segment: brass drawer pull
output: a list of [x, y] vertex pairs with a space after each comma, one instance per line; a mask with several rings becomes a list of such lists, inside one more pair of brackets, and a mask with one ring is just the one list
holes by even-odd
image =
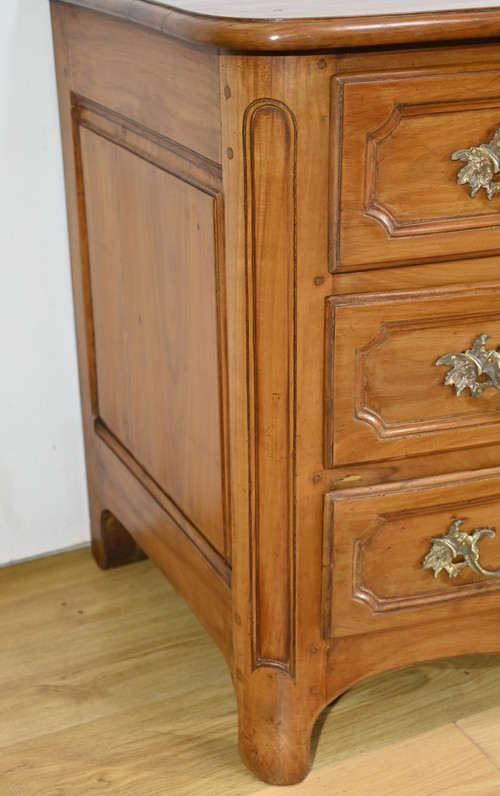
[[474, 572], [487, 577], [500, 577], [500, 570], [492, 571], [483, 568], [479, 562], [479, 552], [477, 546], [480, 539], [484, 536], [495, 537], [495, 532], [488, 528], [474, 529], [471, 534], [459, 530], [464, 523], [463, 519], [457, 519], [451, 524], [447, 535], [433, 538], [432, 547], [423, 560], [421, 567], [433, 569], [435, 578], [443, 568], [450, 577], [456, 577], [464, 567], [469, 566]]
[[[448, 365], [452, 367], [444, 377], [444, 385], [455, 385], [455, 394], [459, 395], [468, 387], [473, 397], [481, 397], [485, 390], [492, 387], [500, 391], [500, 353], [495, 349], [486, 350], [484, 345], [491, 335], [481, 334], [475, 340], [471, 349], [461, 352], [445, 354], [436, 361], [435, 365]], [[482, 376], [486, 377], [481, 382], [476, 380]]]
[[451, 160], [459, 160], [467, 163], [460, 169], [457, 176], [457, 184], [461, 185], [468, 184], [470, 188], [470, 196], [474, 198], [480, 189], [484, 188], [489, 200], [500, 191], [500, 183], [493, 182], [493, 176], [500, 171], [500, 128], [498, 128], [489, 144], [482, 144], [465, 149], [460, 149], [453, 152], [451, 156]]

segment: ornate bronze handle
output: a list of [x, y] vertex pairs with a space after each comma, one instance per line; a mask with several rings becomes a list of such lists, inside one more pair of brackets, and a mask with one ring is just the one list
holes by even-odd
[[[455, 385], [455, 394], [459, 395], [468, 387], [473, 397], [481, 397], [485, 390], [492, 387], [500, 391], [500, 353], [495, 349], [485, 350], [485, 342], [491, 336], [487, 334], [481, 334], [475, 340], [471, 349], [463, 352], [445, 354], [436, 361], [435, 365], [448, 365], [452, 367], [444, 377], [444, 385]], [[481, 381], [477, 381], [481, 376], [486, 377]]]
[[466, 165], [459, 170], [457, 177], [457, 184], [462, 185], [467, 183], [470, 187], [470, 196], [474, 197], [483, 186], [490, 201], [500, 190], [500, 183], [493, 182], [493, 176], [500, 171], [500, 128], [498, 128], [489, 144], [482, 144], [478, 146], [454, 151], [451, 156], [452, 160], [466, 161]]
[[422, 567], [433, 569], [435, 578], [443, 568], [450, 577], [456, 577], [462, 569], [468, 566], [475, 572], [486, 577], [500, 577], [500, 570], [493, 571], [483, 568], [479, 561], [478, 541], [484, 536], [495, 537], [495, 532], [488, 528], [475, 529], [470, 533], [462, 532], [460, 529], [465, 520], [457, 519], [451, 525], [446, 536], [434, 537], [432, 547], [423, 560]]

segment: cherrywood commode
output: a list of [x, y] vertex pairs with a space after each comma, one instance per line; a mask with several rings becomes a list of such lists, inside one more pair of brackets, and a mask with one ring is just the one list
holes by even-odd
[[[479, 11], [444, 0], [414, 2], [409, 13], [399, 14], [393, 4], [355, 0], [340, 11], [335, 2], [283, 3], [179, 0], [174, 8], [162, 0], [52, 0], [52, 12], [64, 148], [75, 305], [94, 555], [101, 566], [121, 564], [146, 554], [162, 569], [218, 644], [232, 673], [238, 703], [241, 757], [258, 776], [277, 785], [297, 782], [308, 772], [310, 732], [321, 709], [355, 682], [384, 670], [444, 656], [500, 651], [500, 537], [494, 535], [500, 516], [500, 235], [495, 134], [500, 124], [500, 7], [485, 1]], [[469, 176], [479, 188], [469, 196]]]

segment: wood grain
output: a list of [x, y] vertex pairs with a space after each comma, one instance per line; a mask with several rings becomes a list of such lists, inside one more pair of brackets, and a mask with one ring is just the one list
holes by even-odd
[[[500, 786], [500, 773], [494, 764], [486, 760], [479, 749], [473, 746], [456, 727], [448, 726], [387, 747], [382, 753], [376, 752], [366, 753], [355, 759], [346, 761], [334, 767], [334, 771], [320, 771], [312, 775], [304, 785], [290, 788], [290, 792], [312, 796], [323, 793], [331, 793], [333, 788], [348, 796], [358, 796], [367, 792], [372, 796], [398, 796], [403, 792], [408, 796], [421, 796], [439, 793], [448, 796], [455, 796], [458, 787], [462, 796], [491, 796]], [[272, 788], [257, 792], [260, 796], [278, 791]], [[385, 762], [387, 771], [381, 770]]]
[[[218, 65], [216, 55], [193, 46], [173, 41], [165, 48], [165, 39], [154, 32], [128, 25], [101, 15], [97, 26], [92, 15], [78, 8], [66, 7], [64, 12], [65, 40], [69, 48], [72, 83], [71, 88], [75, 94], [85, 97], [174, 141], [180, 141], [188, 148], [217, 163], [221, 163], [218, 82]], [[113, 9], [106, 3], [103, 11], [108, 12]], [[150, 60], [143, 58], [146, 51]], [[147, 63], [156, 64], [152, 69]], [[128, 80], [122, 80], [125, 73]]]
[[[224, 552], [225, 523], [222, 474], [223, 455], [216, 304], [217, 202], [211, 195], [170, 174], [85, 128], [81, 133], [93, 301], [93, 327], [96, 349], [98, 417], [196, 526], [201, 529], [217, 550]], [[184, 227], [187, 233], [181, 238], [178, 231]], [[196, 489], [191, 489], [192, 479], [197, 483]]]
[[470, 348], [481, 331], [500, 337], [497, 306], [498, 289], [479, 288], [449, 289], [442, 288], [432, 291], [337, 297], [328, 300], [329, 318], [327, 333], [327, 347], [332, 382], [326, 384], [326, 405], [331, 415], [329, 426], [332, 438], [327, 440], [328, 461], [333, 465], [464, 448], [472, 448], [491, 440], [491, 427], [499, 418], [500, 401], [498, 391], [488, 390], [481, 399], [473, 398], [468, 390], [456, 397], [452, 387], [443, 384], [447, 367], [436, 367], [436, 362], [443, 354], [463, 352]]
[[460, 719], [456, 724], [482, 751], [497, 767], [500, 767], [500, 736], [495, 725], [500, 719], [500, 707], [494, 707], [489, 710]]
[[[158, 5], [162, 5], [168, 8], [182, 10], [191, 14], [237, 18], [278, 18], [303, 18], [306, 9], [308, 17], [335, 17], [376, 14], [395, 13], [404, 14], [409, 10], [395, 0], [356, 0], [347, 8], [342, 6], [335, 0], [313, 0], [304, 8], [302, 0], [282, 0], [278, 6], [268, 0], [245, 0], [241, 3], [237, 0], [157, 0]], [[470, 7], [465, 0], [412, 0], [412, 11], [442, 11]], [[496, 7], [495, 0], [481, 0], [481, 8]]]
[[[295, 474], [296, 358], [294, 339], [296, 280], [296, 119], [286, 106], [265, 99], [252, 104], [245, 115], [246, 197], [245, 209], [248, 246], [248, 285], [249, 307], [248, 348], [251, 424], [255, 431], [251, 444], [253, 493], [252, 497], [254, 622], [255, 665], [276, 665], [293, 675], [295, 656], [295, 506], [293, 483]], [[272, 232], [277, 229], [282, 232], [278, 237]]]
[[[3, 707], [0, 720], [0, 774], [4, 793], [28, 796], [86, 796], [93, 791], [118, 796], [199, 796], [200, 792], [222, 796], [259, 796], [279, 789], [264, 788], [240, 763], [235, 746], [236, 708], [231, 681], [223, 659], [174, 591], [149, 561], [104, 573], [94, 566], [87, 549], [0, 569], [0, 609], [3, 619], [2, 654], [0, 658], [0, 696]], [[500, 760], [498, 749], [500, 691], [500, 658], [477, 656], [411, 667], [374, 678], [350, 690], [322, 715], [314, 734], [315, 770], [305, 782], [290, 789], [291, 793], [309, 794], [338, 791], [355, 796], [365, 793], [425, 796], [456, 793], [460, 782], [460, 793], [489, 796], [500, 788]]]
[[[484, 194], [472, 201], [466, 188], [456, 185], [457, 165], [450, 156], [456, 150], [489, 141], [496, 128], [499, 103], [495, 82], [496, 69], [462, 68], [459, 72], [455, 66], [449, 73], [431, 69], [422, 72], [398, 70], [392, 73], [340, 76], [331, 83], [338, 122], [337, 135], [341, 136], [340, 169], [343, 183], [332, 186], [338, 206], [338, 229], [332, 231], [332, 267], [348, 270], [378, 265], [382, 267], [400, 263], [425, 262], [497, 251], [500, 245], [494, 207]], [[460, 98], [455, 92], [460, 83]]]
[[[399, 627], [407, 628], [430, 621], [461, 618], [466, 625], [466, 614], [478, 614], [493, 609], [496, 601], [489, 592], [498, 593], [498, 580], [479, 577], [470, 569], [464, 569], [450, 587], [450, 577], [443, 571], [436, 579], [422, 568], [422, 561], [432, 545], [431, 539], [446, 534], [453, 519], [463, 518], [469, 531], [474, 528], [495, 525], [500, 483], [497, 477], [458, 482], [455, 486], [420, 488], [418, 494], [404, 486], [387, 494], [383, 488], [360, 495], [361, 490], [348, 490], [329, 493], [325, 499], [327, 510], [325, 525], [325, 567], [332, 569], [330, 635], [339, 636]], [[481, 557], [488, 569], [500, 568], [500, 539], [481, 545]], [[472, 619], [469, 624], [471, 630], [475, 624]]]
[[261, 6], [254, 10], [248, 4], [240, 14], [236, 3], [205, 6], [197, 10], [196, 4], [177, 6], [133, 0], [63, 0], [68, 3], [124, 19], [183, 40], [235, 51], [296, 51], [405, 43], [439, 42], [452, 40], [459, 36], [475, 40], [497, 36], [499, 13], [495, 3], [489, 0], [482, 4], [482, 9], [473, 10], [461, 0], [450, 5], [442, 5], [449, 0], [429, 0], [430, 8], [438, 9], [437, 13], [418, 4], [419, 13], [400, 13], [393, 0], [385, 12], [370, 0], [369, 6], [364, 0], [349, 7], [342, 14], [337, 4], [313, 6], [310, 15], [304, 17], [304, 7], [295, 0], [276, 15], [276, 9], [269, 10], [269, 6]]
[[[64, 143], [94, 552], [102, 566], [127, 561], [140, 547], [165, 574], [220, 647], [235, 685], [240, 755], [254, 773], [271, 784], [295, 784], [308, 773], [312, 726], [325, 705], [358, 682], [394, 667], [473, 652], [500, 652], [496, 587], [474, 578], [450, 584], [421, 575], [420, 561], [431, 536], [442, 534], [449, 514], [465, 511], [470, 523], [493, 524], [498, 495], [497, 391], [490, 390], [480, 401], [454, 395], [433, 363], [446, 352], [466, 350], [478, 333], [497, 333], [498, 267], [496, 251], [490, 204], [474, 203], [454, 184], [448, 152], [446, 119], [456, 120], [449, 144], [454, 148], [476, 142], [476, 112], [481, 126], [497, 108], [498, 53], [496, 43], [499, 9], [368, 17], [232, 20], [150, 2], [81, 0], [87, 11], [54, 0], [53, 10]], [[141, 706], [142, 761], [126, 761], [134, 790], [148, 761], [146, 736], [157, 750], [176, 729], [165, 725], [160, 712]], [[349, 213], [353, 220], [346, 274], [330, 273], [332, 245], [345, 233]], [[205, 774], [215, 770], [222, 748], [203, 724], [204, 752], [198, 755]], [[427, 204], [424, 189], [427, 162], [440, 184]], [[405, 189], [406, 171], [415, 173], [415, 192]], [[104, 770], [102, 783], [118, 783], [115, 770]], [[446, 208], [458, 189], [457, 212]], [[186, 764], [174, 744], [175, 764]], [[129, 674], [142, 691], [141, 676]]]

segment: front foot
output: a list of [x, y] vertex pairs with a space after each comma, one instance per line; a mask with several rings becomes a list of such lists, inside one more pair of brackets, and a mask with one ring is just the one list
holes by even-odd
[[288, 735], [282, 731], [274, 736], [260, 733], [249, 738], [245, 731], [240, 731], [239, 753], [243, 762], [260, 780], [272, 785], [292, 785], [301, 782], [310, 771], [309, 750], [310, 743], [309, 736], [306, 740]]
[[312, 731], [316, 716], [322, 705], [313, 705], [306, 699], [302, 705], [298, 689], [289, 676], [278, 670], [263, 671], [253, 673], [248, 684], [248, 689], [242, 688], [239, 701], [239, 752], [244, 763], [258, 778], [272, 785], [291, 785], [301, 782], [310, 771], [310, 744]]

